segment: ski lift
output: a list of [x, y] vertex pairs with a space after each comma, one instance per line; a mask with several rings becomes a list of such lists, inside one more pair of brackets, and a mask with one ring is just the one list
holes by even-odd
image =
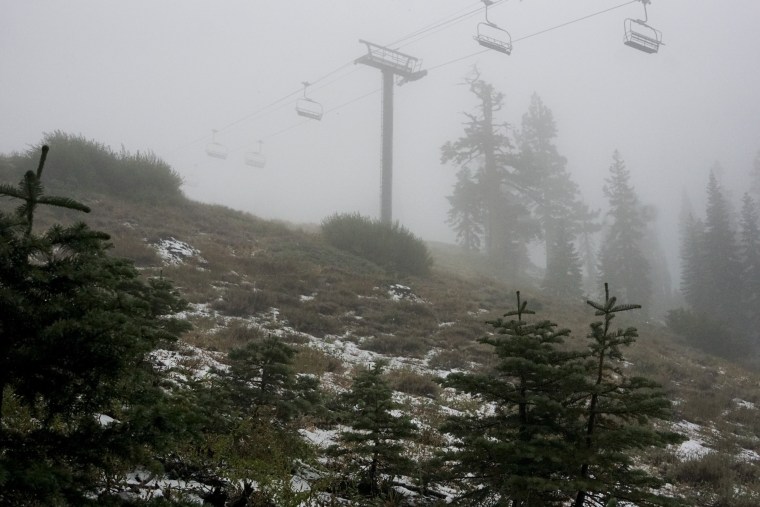
[[477, 32], [474, 38], [481, 46], [509, 55], [511, 54], [512, 48], [512, 41], [509, 33], [488, 19], [488, 6], [492, 4], [494, 0], [483, 0], [485, 7], [485, 22], [480, 22], [477, 26]]
[[298, 115], [317, 120], [321, 120], [323, 113], [323, 108], [319, 103], [311, 99], [306, 96], [306, 90], [309, 85], [309, 82], [303, 82], [304, 88], [304, 93], [302, 98], [299, 98], [296, 104], [296, 111]]
[[217, 142], [215, 137], [218, 130], [212, 130], [212, 141], [206, 145], [205, 150], [208, 156], [215, 158], [222, 159], [226, 159], [228, 155], [228, 151], [226, 147], [220, 143]]
[[636, 19], [636, 20], [629, 18], [624, 20], [624, 44], [636, 49], [650, 54], [658, 52], [660, 46], [663, 45], [662, 40], [662, 33], [658, 30], [652, 27], [647, 24], [648, 18], [646, 5], [652, 0], [640, 0], [644, 6], [645, 20]]
[[258, 141], [258, 150], [254, 150], [250, 151], [245, 154], [245, 164], [253, 167], [260, 168], [265, 167], [266, 163], [266, 159], [262, 153], [262, 141]]

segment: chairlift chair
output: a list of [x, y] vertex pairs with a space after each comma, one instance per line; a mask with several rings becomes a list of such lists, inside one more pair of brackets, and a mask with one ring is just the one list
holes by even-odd
[[225, 146], [218, 142], [217, 142], [215, 137], [218, 130], [212, 130], [212, 141], [206, 145], [205, 151], [208, 156], [224, 160], [228, 155], [228, 150]]
[[488, 19], [488, 6], [494, 3], [490, 0], [483, 0], [485, 7], [485, 21], [478, 24], [476, 34], [473, 38], [482, 46], [505, 54], [510, 55], [512, 51], [512, 41], [509, 33]]
[[304, 92], [303, 97], [299, 98], [296, 104], [296, 111], [298, 115], [317, 120], [321, 120], [323, 113], [323, 108], [319, 103], [311, 99], [306, 96], [306, 90], [309, 85], [309, 82], [303, 82], [304, 88]]
[[624, 22], [624, 44], [633, 48], [649, 54], [657, 53], [662, 44], [662, 33], [656, 29], [647, 24], [648, 16], [646, 6], [651, 0], [641, 0], [644, 7], [645, 16], [645, 20], [627, 18]]
[[265, 167], [266, 163], [266, 159], [262, 153], [261, 147], [262, 143], [260, 140], [258, 143], [259, 146], [257, 151], [255, 150], [250, 151], [245, 154], [245, 164], [253, 167], [260, 168]]

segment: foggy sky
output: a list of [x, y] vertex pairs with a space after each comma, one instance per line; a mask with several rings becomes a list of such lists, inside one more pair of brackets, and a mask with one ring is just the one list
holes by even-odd
[[[380, 91], [380, 72], [351, 62], [365, 52], [358, 38], [388, 45], [424, 27], [477, 8], [480, 2], [460, 0], [245, 0], [210, 1], [0, 0], [0, 153], [23, 150], [54, 129], [81, 135], [119, 149], [155, 151], [186, 179], [185, 192], [194, 199], [220, 203], [265, 217], [314, 223], [335, 212], [352, 211], [379, 216], [380, 155]], [[462, 81], [473, 66], [507, 98], [500, 119], [518, 127], [534, 91], [554, 113], [559, 133], [557, 143], [590, 205], [604, 208], [602, 189], [614, 149], [620, 149], [642, 201], [659, 208], [662, 239], [667, 243], [672, 261], [677, 257], [675, 225], [684, 189], [700, 213], [709, 169], [719, 160], [724, 184], [740, 197], [755, 153], [760, 149], [760, 72], [758, 65], [760, 1], [705, 2], [690, 0], [654, 0], [649, 7], [649, 23], [664, 33], [660, 54], [648, 55], [622, 45], [623, 19], [643, 17], [643, 5], [634, 3], [549, 32], [516, 41], [546, 29], [624, 3], [610, 0], [508, 0], [490, 8], [490, 18], [516, 39], [512, 56], [491, 52], [457, 60], [482, 50], [472, 39], [480, 13], [399, 48], [422, 59], [429, 76], [395, 89], [394, 218], [425, 239], [454, 241], [444, 221], [457, 168], [440, 165], [440, 146], [462, 135], [463, 114], [477, 105]], [[258, 115], [257, 111], [301, 89], [301, 81], [317, 81], [308, 94], [328, 110], [321, 122], [305, 120], [294, 113], [295, 94]], [[213, 129], [220, 129], [217, 139], [232, 150], [225, 162], [207, 157], [203, 151]], [[243, 165], [243, 156], [261, 138], [268, 164], [263, 170]]]

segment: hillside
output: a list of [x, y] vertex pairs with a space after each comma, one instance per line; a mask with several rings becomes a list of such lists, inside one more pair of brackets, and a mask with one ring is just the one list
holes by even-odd
[[[224, 367], [228, 351], [273, 334], [298, 350], [293, 363], [297, 373], [318, 377], [328, 399], [347, 388], [355, 371], [383, 359], [389, 361], [385, 376], [406, 412], [416, 421], [424, 437], [409, 447], [410, 454], [421, 459], [446, 442], [436, 429], [447, 413], [471, 409], [473, 401], [440, 387], [436, 380], [452, 371], [487, 371], [495, 359], [490, 347], [476, 341], [492, 329], [484, 322], [495, 319], [514, 306], [514, 294], [517, 289], [541, 318], [550, 319], [571, 330], [570, 347], [581, 347], [594, 315], [584, 301], [560, 301], [545, 297], [535, 287], [517, 287], [498, 280], [483, 258], [462, 253], [448, 245], [428, 244], [435, 263], [428, 277], [394, 274], [367, 260], [330, 246], [320, 234], [294, 225], [272, 222], [224, 207], [193, 202], [174, 192], [163, 198], [160, 185], [151, 185], [151, 172], [145, 176], [153, 195], [140, 194], [140, 188], [123, 189], [125, 183], [76, 185], [75, 179], [56, 176], [53, 144], [48, 194], [71, 194], [94, 209], [89, 215], [41, 209], [36, 227], [43, 228], [54, 222], [80, 220], [111, 235], [113, 255], [131, 259], [145, 276], [161, 275], [172, 281], [190, 305], [184, 316], [194, 325], [174, 349], [155, 352], [156, 363], [180, 376], [202, 377]], [[684, 444], [643, 454], [641, 464], [667, 480], [674, 495], [683, 495], [688, 505], [756, 506], [760, 500], [760, 378], [759, 371], [699, 352], [656, 322], [644, 322], [626, 314], [616, 324], [637, 326], [640, 337], [626, 353], [629, 373], [646, 376], [660, 383], [673, 403], [672, 428], [686, 436]], [[299, 420], [301, 435], [314, 445], [316, 455], [334, 438], [338, 427], [329, 417], [311, 416]], [[16, 183], [25, 167], [22, 155], [0, 161], [2, 182]], [[158, 476], [150, 480], [164, 489], [168, 483]], [[451, 494], [441, 489], [435, 499]]]

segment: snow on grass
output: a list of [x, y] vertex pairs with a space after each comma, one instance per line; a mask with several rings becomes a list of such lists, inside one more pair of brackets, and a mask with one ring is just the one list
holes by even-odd
[[737, 454], [737, 459], [741, 461], [748, 462], [760, 462], [760, 454], [753, 450], [749, 449], [742, 448]]
[[680, 421], [674, 425], [674, 430], [685, 435], [688, 439], [677, 446], [675, 453], [678, 458], [684, 460], [700, 458], [714, 450], [707, 447], [702, 437], [703, 433], [708, 430], [701, 426], [687, 421]]
[[200, 251], [188, 244], [173, 237], [169, 237], [160, 239], [152, 245], [155, 249], [166, 265], [176, 265], [183, 264], [188, 258], [197, 257], [200, 262], [205, 263], [207, 261], [200, 256]]
[[216, 370], [226, 371], [229, 367], [220, 361], [224, 354], [210, 351], [181, 342], [178, 342], [178, 350], [157, 349], [151, 352], [150, 356], [157, 368], [161, 371], [165, 371], [174, 372], [181, 369], [189, 372], [194, 379], [199, 379], [204, 378]]
[[756, 408], [755, 404], [751, 402], [743, 400], [739, 398], [734, 398], [732, 401], [736, 404], [738, 408], [742, 408], [746, 409], [753, 410]]
[[298, 430], [300, 435], [307, 441], [319, 448], [327, 448], [337, 443], [337, 437], [340, 432], [338, 429], [325, 430], [317, 428], [311, 429], [302, 429], [304, 428]]
[[410, 287], [400, 284], [391, 284], [387, 292], [389, 298], [394, 301], [409, 301], [421, 303], [426, 303], [426, 301], [415, 294]]

